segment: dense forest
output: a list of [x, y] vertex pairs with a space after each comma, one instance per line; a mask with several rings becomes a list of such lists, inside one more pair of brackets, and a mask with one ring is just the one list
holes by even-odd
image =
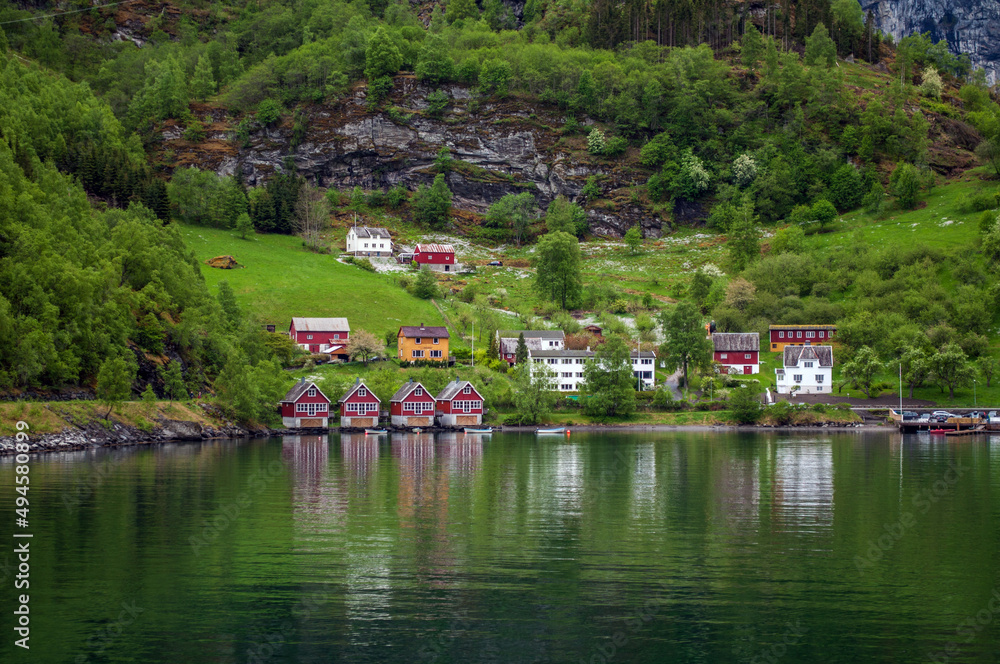
[[[944, 136], [1000, 171], [1000, 106], [967, 60], [921, 34], [894, 44], [880, 36], [855, 0], [789, 0], [773, 5], [698, 0], [645, 2], [529, 0], [523, 7], [494, 0], [414, 4], [381, 0], [269, 2], [125, 2], [98, 9], [83, 2], [0, 1], [0, 271], [0, 323], [4, 337], [22, 341], [0, 347], [0, 389], [89, 384], [129, 347], [161, 359], [160, 370], [131, 366], [164, 393], [176, 388], [175, 362], [194, 393], [219, 376], [232, 383], [277, 369], [271, 358], [289, 351], [267, 337], [226, 293], [208, 294], [195, 263], [169, 221], [235, 228], [246, 215], [259, 232], [292, 233], [304, 181], [290, 160], [262, 186], [248, 189], [239, 171], [229, 178], [193, 168], [175, 169], [160, 157], [164, 122], [174, 122], [194, 143], [204, 136], [207, 107], [226, 116], [234, 144], [289, 118], [298, 137], [308, 132], [307, 106], [337, 103], [362, 89], [370, 113], [399, 113], [389, 102], [402, 72], [431, 87], [426, 114], [440, 117], [452, 102], [452, 85], [470, 91], [470, 113], [480, 104], [505, 99], [557, 109], [566, 117], [561, 135], [586, 135], [587, 154], [609, 169], [632, 169], [646, 184], [632, 202], [682, 223], [704, 223], [728, 235], [732, 252], [728, 286], [704, 274], [689, 295], [726, 330], [807, 319], [822, 322], [848, 316], [844, 334], [894, 353], [888, 340], [934, 328], [973, 356], [984, 353], [994, 311], [968, 303], [1000, 303], [991, 248], [1000, 234], [984, 216], [984, 248], [954, 267], [947, 254], [918, 248], [877, 252], [861, 245], [818, 259], [803, 254], [798, 227], [864, 206], [874, 217], [917, 206], [922, 192], [957, 165], [933, 145]], [[448, 220], [447, 190], [442, 183], [426, 189], [368, 192], [370, 203], [394, 208], [410, 197], [410, 220], [432, 226]], [[522, 241], [515, 201], [500, 200], [495, 214], [481, 218], [485, 238]], [[888, 87], [874, 90], [847, 78], [837, 59], [875, 62], [895, 75]], [[946, 266], [962, 288], [946, 294], [940, 309], [915, 306], [905, 295], [940, 296], [937, 276]], [[760, 224], [792, 223], [770, 243], [770, 254], [761, 259]], [[596, 179], [576, 202], [585, 207], [601, 195]], [[725, 291], [740, 281], [753, 289], [748, 298]], [[352, 204], [352, 195], [330, 192], [334, 204]], [[983, 211], [997, 207], [988, 200], [968, 203]], [[570, 234], [586, 235], [586, 226], [574, 222]]]

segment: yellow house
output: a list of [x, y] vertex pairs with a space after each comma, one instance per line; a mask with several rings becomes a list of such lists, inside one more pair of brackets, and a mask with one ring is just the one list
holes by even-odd
[[426, 327], [421, 324], [420, 326], [401, 326], [397, 335], [398, 347], [398, 360], [410, 362], [424, 360], [443, 362], [447, 363], [449, 356], [449, 334], [446, 327]]

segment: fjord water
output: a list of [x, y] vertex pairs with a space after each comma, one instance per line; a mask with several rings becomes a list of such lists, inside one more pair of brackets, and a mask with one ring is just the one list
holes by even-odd
[[[1000, 582], [1000, 437], [954, 441], [886, 433], [814, 434], [673, 432], [665, 433], [577, 433], [570, 438], [523, 435], [339, 435], [181, 444], [33, 457], [31, 468], [31, 658], [14, 646], [13, 555], [8, 544], [0, 556], [4, 603], [0, 661], [63, 662], [928, 662], [996, 662], [1000, 644], [1000, 600], [990, 601]], [[13, 521], [13, 460], [0, 461], [0, 503]]]

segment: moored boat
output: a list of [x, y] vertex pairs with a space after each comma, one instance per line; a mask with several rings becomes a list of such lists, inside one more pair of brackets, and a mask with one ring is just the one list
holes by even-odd
[[471, 433], [474, 434], [483, 434], [492, 433], [492, 427], [484, 428], [478, 428], [464, 427], [463, 432], [467, 434]]
[[385, 435], [388, 431], [384, 429], [369, 429], [367, 428], [364, 430], [366, 435]]
[[559, 434], [568, 433], [568, 429], [565, 427], [561, 427], [557, 428], [552, 428], [544, 429], [540, 428], [535, 431], [536, 434]]

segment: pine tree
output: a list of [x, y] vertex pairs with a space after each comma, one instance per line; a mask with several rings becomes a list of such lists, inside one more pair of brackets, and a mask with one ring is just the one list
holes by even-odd
[[755, 71], [758, 63], [765, 50], [763, 40], [754, 23], [748, 22], [747, 27], [741, 41], [741, 58], [744, 65], [751, 71]]
[[522, 364], [528, 361], [528, 351], [525, 338], [523, 332], [519, 334], [515, 355], [515, 360], [517, 364]]
[[203, 54], [198, 60], [190, 85], [192, 94], [198, 101], [203, 101], [209, 96], [214, 94], [216, 85], [213, 74], [211, 62], [207, 54]]

